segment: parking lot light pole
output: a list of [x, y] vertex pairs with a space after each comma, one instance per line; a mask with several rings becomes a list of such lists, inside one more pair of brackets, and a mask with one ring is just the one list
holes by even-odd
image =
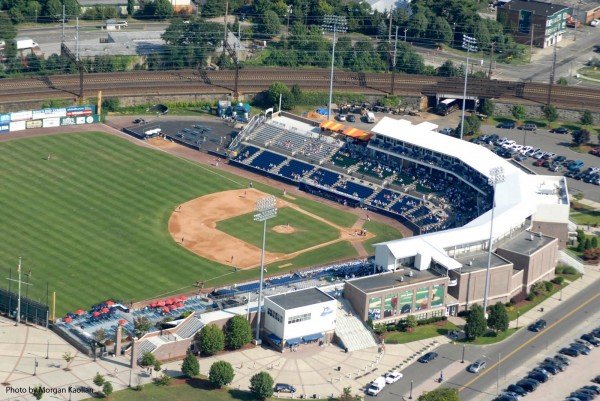
[[465, 350], [466, 346], [467, 345], [463, 344], [462, 356], [461, 363], [464, 363], [465, 361]]
[[265, 254], [266, 232], [267, 220], [277, 216], [276, 198], [273, 195], [268, 197], [260, 199], [256, 201], [256, 213], [254, 216], [254, 221], [263, 221], [263, 234], [261, 258], [260, 273], [259, 292], [257, 310], [257, 319], [255, 344], [259, 345], [261, 344], [260, 333], [261, 307], [263, 286], [264, 274], [264, 258]]
[[411, 380], [410, 385], [410, 390], [409, 399], [412, 399], [413, 385], [413, 380]]
[[465, 69], [465, 74], [463, 96], [462, 109], [461, 122], [460, 139], [463, 140], [464, 124], [465, 112], [466, 104], [467, 88], [469, 65], [469, 57], [471, 49], [476, 50], [475, 44], [477, 40], [473, 37], [470, 37], [463, 34], [463, 42], [462, 47], [467, 49], [467, 55]]
[[493, 245], [493, 229], [495, 205], [495, 200], [496, 186], [505, 180], [503, 168], [501, 167], [495, 167], [490, 170], [490, 174], [487, 182], [492, 186], [492, 204], [490, 226], [490, 233], [488, 245], [488, 253], [486, 273], [485, 279], [484, 302], [483, 309], [486, 320], [488, 316], [487, 312], [489, 291], [489, 280], [491, 265], [491, 256]]
[[48, 338], [47, 343], [47, 349], [46, 358], [44, 359], [49, 359], [49, 349], [50, 341]]
[[333, 33], [332, 54], [330, 80], [329, 98], [328, 107], [328, 119], [332, 121], [332, 100], [333, 86], [334, 68], [335, 56], [336, 36], [337, 32], [344, 33], [347, 29], [346, 18], [342, 16], [329, 15], [325, 15], [323, 24], [322, 28]]
[[516, 327], [517, 330], [519, 327], [519, 321], [520, 311], [517, 311]]

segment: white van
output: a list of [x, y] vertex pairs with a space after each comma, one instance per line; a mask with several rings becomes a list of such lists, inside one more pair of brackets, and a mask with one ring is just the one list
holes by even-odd
[[368, 123], [375, 123], [375, 116], [373, 112], [367, 112], [366, 118]]
[[383, 388], [384, 388], [386, 384], [386, 380], [385, 377], [381, 376], [371, 382], [370, 386], [368, 387], [366, 391], [368, 395], [375, 396], [380, 393]]

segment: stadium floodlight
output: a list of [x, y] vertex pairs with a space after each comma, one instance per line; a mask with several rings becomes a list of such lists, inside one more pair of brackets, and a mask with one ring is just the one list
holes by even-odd
[[465, 111], [466, 105], [467, 87], [469, 64], [469, 59], [470, 51], [478, 51], [476, 46], [477, 40], [473, 37], [463, 35], [463, 42], [462, 47], [467, 50], [467, 55], [465, 68], [465, 72], [463, 96], [462, 108], [461, 123], [460, 137], [461, 141], [463, 139], [464, 125]]
[[332, 99], [333, 87], [334, 65], [335, 57], [336, 35], [337, 32], [343, 33], [347, 31], [347, 26], [346, 17], [341, 16], [329, 15], [325, 15], [324, 20], [322, 25], [322, 29], [333, 33], [333, 39], [331, 64], [330, 85], [329, 95], [328, 114], [328, 119], [331, 120], [332, 118]]
[[277, 210], [276, 199], [273, 195], [268, 197], [260, 199], [256, 201], [256, 207], [255, 209], [257, 213], [254, 216], [254, 221], [263, 222], [263, 234], [261, 258], [260, 273], [259, 291], [257, 311], [257, 320], [255, 342], [256, 346], [261, 344], [260, 333], [261, 310], [264, 273], [264, 261], [266, 237], [266, 226], [267, 220], [277, 216]]
[[495, 205], [495, 196], [497, 183], [498, 184], [505, 181], [504, 171], [502, 167], [495, 167], [490, 169], [490, 173], [488, 178], [488, 182], [492, 187], [493, 190], [492, 195], [492, 204], [490, 226], [490, 233], [488, 245], [488, 255], [486, 273], [485, 281], [484, 300], [484, 315], [487, 320], [487, 313], [489, 289], [489, 280], [491, 265], [491, 256], [493, 245], [493, 229]]

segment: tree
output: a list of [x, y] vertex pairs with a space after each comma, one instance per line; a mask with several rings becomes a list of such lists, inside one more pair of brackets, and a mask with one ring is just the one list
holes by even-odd
[[337, 398], [337, 401], [361, 401], [362, 397], [358, 395], [352, 395], [350, 387], [345, 387], [343, 390], [342, 394]]
[[93, 379], [93, 382], [96, 386], [101, 387], [105, 382], [105, 377], [98, 372], [97, 372]]
[[[467, 131], [465, 130], [466, 135], [473, 135], [480, 131], [481, 127], [481, 121], [476, 113], [472, 112], [468, 118], [468, 124], [469, 130]], [[465, 125], [466, 129], [467, 125]]]
[[128, 15], [133, 16], [135, 12], [135, 0], [128, 0], [127, 3], [127, 9]]
[[223, 332], [219, 327], [214, 324], [209, 324], [203, 328], [197, 336], [197, 344], [199, 349], [202, 354], [207, 355], [213, 355], [218, 352], [224, 350], [224, 336]]
[[113, 392], [113, 387], [111, 383], [107, 381], [103, 384], [102, 391], [105, 397], [109, 397]]
[[[143, 317], [135, 318], [134, 321], [134, 331], [136, 336], [140, 337], [142, 336], [149, 331], [152, 326], [152, 324], [149, 320], [148, 318], [141, 316]], [[109, 99], [104, 99], [107, 100]]]
[[5, 40], [3, 41], [8, 42], [13, 39], [17, 36], [17, 28], [13, 24], [8, 14], [4, 13], [0, 13], [0, 40]]
[[162, 370], [162, 366], [160, 362], [159, 361], [155, 361], [154, 365], [153, 366], [154, 371], [159, 372]]
[[476, 304], [472, 305], [467, 316], [464, 330], [466, 335], [468, 339], [473, 340], [483, 335], [486, 331], [487, 323], [485, 319], [484, 312], [482, 306]]
[[234, 377], [234, 371], [232, 366], [229, 362], [223, 361], [217, 361], [211, 365], [209, 372], [209, 380], [215, 387], [219, 388], [229, 384], [233, 381]]
[[568, 85], [568, 82], [566, 78], [564, 77], [560, 77], [557, 81], [558, 86], [559, 85], [566, 86]]
[[461, 69], [456, 67], [452, 61], [451, 60], [447, 60], [441, 66], [437, 68], [436, 72], [438, 76], [449, 77], [453, 77], [460, 76], [461, 74]]
[[581, 118], [580, 120], [582, 125], [593, 125], [594, 123], [594, 119], [592, 114], [590, 110], [584, 110], [581, 116]]
[[64, 354], [63, 354], [62, 358], [69, 364], [75, 357], [70, 351], [69, 351]]
[[228, 349], [233, 350], [238, 349], [252, 341], [252, 331], [249, 321], [242, 315], [237, 315], [228, 321], [225, 330], [225, 342]]
[[281, 25], [279, 17], [274, 10], [268, 10], [263, 15], [260, 23], [256, 27], [257, 32], [261, 34], [261, 38], [262, 37], [270, 39], [280, 33]]
[[453, 31], [452, 27], [448, 22], [446, 18], [437, 16], [435, 19], [430, 29], [426, 32], [429, 33], [430, 38], [434, 40], [437, 44], [450, 44], [452, 40], [453, 35]]
[[154, 10], [153, 16], [158, 19], [167, 19], [172, 16], [174, 11], [171, 2], [168, 0], [154, 0]]
[[591, 248], [598, 248], [598, 238], [596, 235], [591, 238]]
[[494, 109], [495, 105], [491, 99], [484, 99], [481, 103], [480, 109], [481, 113], [487, 116], [490, 116], [494, 114]]
[[449, 388], [439, 388], [428, 392], [418, 397], [418, 401], [460, 401], [457, 390]]
[[512, 108], [511, 112], [513, 116], [517, 121], [521, 121], [525, 119], [527, 116], [525, 107], [521, 105], [514, 105]]
[[44, 388], [40, 385], [33, 387], [32, 392], [33, 396], [37, 399], [35, 400], [41, 400], [44, 394]]
[[250, 382], [250, 390], [255, 397], [260, 400], [264, 400], [269, 397], [273, 396], [273, 389], [274, 383], [272, 378], [269, 373], [265, 372], [259, 372], [251, 377]]
[[203, 7], [202, 5], [201, 13], [204, 18], [212, 18], [220, 16], [225, 14], [225, 2], [218, 0], [207, 0]]
[[192, 378], [199, 375], [200, 371], [200, 368], [198, 360], [196, 356], [190, 353], [189, 352], [183, 361], [181, 369], [183, 374], [188, 378]]
[[294, 84], [291, 89], [291, 93], [293, 100], [294, 104], [301, 104], [303, 100], [303, 93], [300, 86], [298, 84]]
[[590, 132], [584, 129], [572, 132], [572, 141], [575, 146], [579, 146], [581, 145], [589, 142], [591, 137]]
[[291, 93], [287, 85], [281, 82], [273, 82], [270, 86], [267, 92], [267, 100], [269, 106], [278, 105], [280, 96], [281, 94], [281, 105], [282, 109], [289, 110], [294, 106]]
[[551, 122], [555, 121], [558, 117], [558, 113], [556, 108], [553, 104], [549, 104], [544, 107], [543, 111], [548, 121]]
[[154, 366], [157, 361], [156, 360], [155, 356], [151, 352], [147, 351], [143, 353], [140, 363], [141, 366], [147, 367]]
[[408, 331], [412, 331], [418, 325], [416, 317], [413, 315], [409, 315], [405, 320], [405, 326], [407, 330]]
[[499, 302], [492, 306], [488, 318], [487, 323], [489, 328], [497, 332], [501, 331], [505, 332], [509, 326], [509, 319], [507, 311], [505, 305]]

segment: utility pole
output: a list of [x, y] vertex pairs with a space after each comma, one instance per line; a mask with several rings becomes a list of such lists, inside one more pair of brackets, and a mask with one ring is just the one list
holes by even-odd
[[496, 43], [492, 41], [491, 45], [490, 58], [490, 62], [488, 75], [488, 79], [491, 79], [492, 74], [493, 58]]
[[287, 22], [286, 37], [285, 46], [287, 50], [289, 38], [289, 29], [290, 17], [292, 13], [292, 5], [288, 5], [287, 14]]
[[65, 33], [65, 6], [63, 3], [62, 12], [62, 32], [61, 43], [64, 43]]
[[529, 63], [531, 63], [532, 59], [533, 46], [534, 34], [534, 28], [533, 19], [531, 25], [530, 31], [531, 29], [530, 46], [530, 52]]
[[227, 24], [228, 10], [228, 0], [226, 3], [224, 21], [224, 30], [223, 47], [223, 51], [222, 55], [223, 61], [222, 60], [222, 65], [223, 67], [225, 62], [226, 48], [227, 36], [228, 28]]
[[574, 30], [574, 41], [576, 41], [577, 37], [577, 26], [579, 21], [578, 20], [580, 12], [580, 6], [582, 1], [580, 0], [577, 3], [576, 13], [577, 15], [578, 16], [574, 17], [574, 25], [575, 23]]
[[547, 105], [548, 107], [551, 103], [552, 90], [554, 82], [555, 76], [556, 61], [557, 53], [557, 48], [556, 44], [557, 40], [556, 35], [555, 33], [554, 40], [554, 46], [553, 59], [551, 71], [549, 80], [548, 93]]
[[396, 64], [397, 51], [398, 35], [398, 31], [399, 27], [397, 26], [396, 25], [395, 34], [395, 38], [394, 49], [392, 59], [392, 68], [391, 89], [391, 95], [394, 95], [395, 84]]
[[79, 45], [79, 19], [77, 16], [76, 21], [76, 62], [80, 62]]

